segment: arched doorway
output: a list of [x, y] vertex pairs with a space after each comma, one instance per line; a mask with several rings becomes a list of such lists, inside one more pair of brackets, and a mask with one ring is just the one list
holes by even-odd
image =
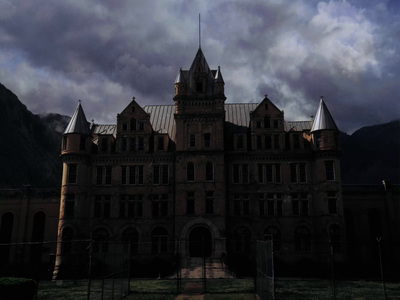
[[197, 227], [192, 230], [191, 231], [189, 235], [189, 253], [190, 257], [210, 257], [212, 252], [212, 238], [211, 233], [209, 229], [205, 227]]

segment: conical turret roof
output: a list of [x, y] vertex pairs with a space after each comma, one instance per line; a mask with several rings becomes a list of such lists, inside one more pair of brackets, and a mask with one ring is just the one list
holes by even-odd
[[88, 122], [87, 122], [80, 100], [78, 104], [78, 105], [67, 127], [64, 132], [64, 134], [68, 134], [73, 133], [90, 135], [91, 133]]
[[182, 68], [181, 67], [176, 78], [175, 83], [175, 84], [180, 83], [186, 83]]
[[217, 72], [215, 76], [215, 80], [214, 78], [215, 82], [225, 83], [224, 82], [220, 68], [220, 66], [218, 66]]
[[328, 109], [324, 102], [322, 97], [321, 96], [319, 107], [316, 114], [311, 130], [311, 132], [313, 132], [323, 130], [334, 130], [338, 131], [338, 127], [336, 126], [335, 122]]

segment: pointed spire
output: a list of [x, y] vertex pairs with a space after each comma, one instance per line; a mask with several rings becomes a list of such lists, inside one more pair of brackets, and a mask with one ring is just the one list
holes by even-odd
[[69, 123], [64, 132], [64, 134], [74, 133], [91, 135], [91, 133], [88, 122], [87, 122], [83, 109], [81, 105], [81, 101], [79, 99], [78, 105]]
[[216, 81], [214, 82], [224, 83], [224, 82], [220, 68], [220, 66], [218, 66], [218, 69], [216, 73], [214, 81]]
[[181, 67], [176, 78], [175, 83], [175, 84], [179, 83], [183, 83], [187, 82], [185, 80], [185, 76], [184, 76], [182, 68]]
[[323, 97], [321, 97], [319, 107], [315, 116], [313, 124], [311, 130], [311, 132], [313, 132], [321, 130], [334, 130], [338, 131], [338, 127], [336, 126], [335, 122], [328, 109], [323, 100]]

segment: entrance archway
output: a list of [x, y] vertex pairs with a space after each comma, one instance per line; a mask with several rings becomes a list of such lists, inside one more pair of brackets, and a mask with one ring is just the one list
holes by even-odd
[[212, 252], [212, 238], [211, 233], [209, 229], [205, 227], [197, 227], [192, 230], [191, 231], [189, 235], [189, 253], [190, 257], [210, 257]]

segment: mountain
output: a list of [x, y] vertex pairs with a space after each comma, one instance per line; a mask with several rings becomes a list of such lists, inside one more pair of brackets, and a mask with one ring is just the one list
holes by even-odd
[[[61, 132], [53, 128], [56, 117], [45, 116], [41, 118], [31, 113], [19, 100], [17, 96], [0, 83], [0, 127], [2, 130], [2, 138], [0, 141], [0, 188], [19, 188], [25, 184], [37, 187], [44, 187], [59, 188], [61, 185], [62, 163], [59, 157], [61, 144]], [[60, 118], [57, 122], [65, 123], [66, 118]], [[64, 126], [60, 124], [58, 129]]]
[[341, 133], [341, 146], [343, 154], [341, 162], [342, 178], [343, 183], [354, 184], [381, 184], [382, 180], [388, 180], [395, 184], [400, 184], [400, 119], [388, 123], [365, 127], [356, 131], [351, 135]]

